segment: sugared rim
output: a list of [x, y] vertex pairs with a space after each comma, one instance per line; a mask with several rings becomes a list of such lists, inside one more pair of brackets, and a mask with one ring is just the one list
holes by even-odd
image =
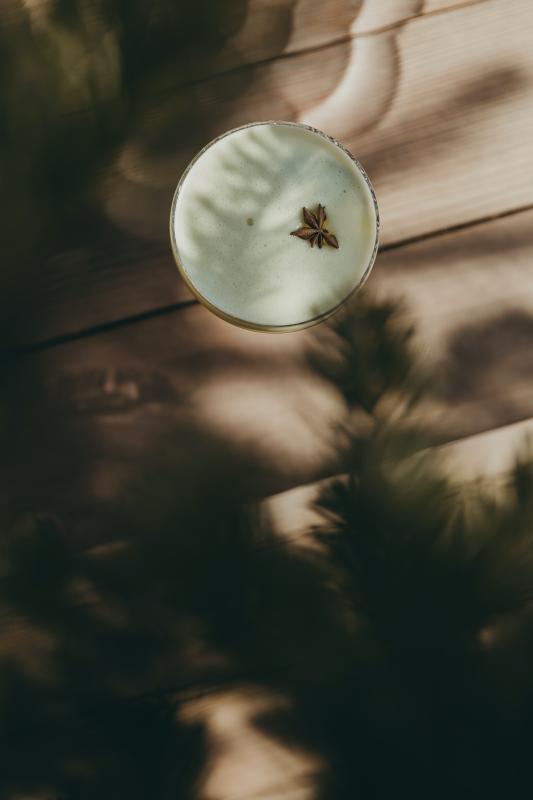
[[[179, 272], [189, 289], [199, 302], [218, 317], [236, 326], [250, 330], [275, 333], [295, 331], [316, 325], [335, 314], [362, 286], [368, 278], [376, 258], [379, 244], [380, 216], [375, 192], [368, 176], [362, 165], [342, 143], [320, 130], [303, 123], [273, 120], [265, 120], [242, 125], [229, 130], [210, 141], [202, 148], [190, 162], [181, 176], [174, 193], [170, 214], [170, 236], [173, 255]], [[375, 214], [376, 224], [376, 233], [373, 249], [366, 268], [359, 282], [339, 303], [321, 314], [304, 321], [285, 325], [268, 325], [252, 322], [238, 318], [225, 312], [208, 300], [196, 287], [188, 275], [180, 257], [179, 251], [175, 236], [175, 229], [174, 222], [177, 202], [185, 179], [194, 165], [208, 149], [221, 140], [238, 131], [262, 125], [284, 126], [302, 128], [320, 136], [335, 145], [348, 155], [362, 176], [369, 190]]]

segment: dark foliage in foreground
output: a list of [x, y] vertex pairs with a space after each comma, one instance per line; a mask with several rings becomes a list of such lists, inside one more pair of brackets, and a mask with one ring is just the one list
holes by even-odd
[[[410, 428], [408, 410], [421, 385], [409, 351], [409, 337], [392, 306], [378, 307], [363, 300], [337, 326], [334, 380], [344, 389], [351, 410], [361, 406], [374, 422], [353, 448], [348, 474], [326, 486], [319, 501], [323, 524], [310, 534], [319, 548], [290, 547], [278, 539], [258, 510], [226, 503], [209, 486], [199, 487], [197, 496], [180, 496], [169, 477], [150, 469], [135, 491], [139, 500], [137, 514], [125, 513], [118, 502], [111, 545], [79, 553], [58, 521], [47, 515], [27, 515], [1, 540], [0, 599], [3, 626], [0, 633], [2, 771], [0, 797], [155, 798], [196, 796], [195, 780], [207, 754], [202, 724], [185, 724], [179, 710], [193, 693], [245, 682], [281, 691], [291, 700], [287, 710], [261, 714], [256, 727], [322, 755], [329, 767], [319, 791], [324, 798], [522, 797], [532, 793], [529, 752], [533, 720], [533, 614], [533, 469], [526, 459], [519, 463], [497, 502], [477, 487], [453, 487], [434, 453], [420, 447], [429, 432]], [[404, 400], [405, 414], [391, 421], [385, 413], [388, 394]], [[360, 354], [373, 355], [371, 372]]]

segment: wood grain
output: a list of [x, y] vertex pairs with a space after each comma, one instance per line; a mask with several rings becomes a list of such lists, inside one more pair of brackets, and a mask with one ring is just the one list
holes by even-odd
[[[390, 107], [376, 127], [362, 134], [356, 130], [369, 122], [357, 107], [348, 120], [331, 118], [330, 133], [349, 123], [355, 131], [345, 139], [366, 166], [376, 186], [383, 219], [383, 243], [394, 242], [533, 202], [528, 167], [532, 157], [533, 117], [530, 112], [533, 63], [527, 32], [533, 8], [526, 0], [518, 0], [511, 6], [491, 0], [456, 12], [420, 19], [400, 32], [397, 88], [379, 73], [366, 73], [365, 62], [388, 52], [394, 65], [394, 44], [391, 32], [365, 39], [367, 51], [361, 53], [362, 94], [381, 94], [380, 103], [390, 96]], [[143, 155], [140, 142], [132, 141], [104, 181], [103, 201], [110, 219], [124, 234], [107, 232], [58, 255], [47, 264], [33, 264], [28, 273], [3, 271], [2, 316], [5, 325], [3, 343], [40, 339], [146, 311], [184, 296], [177, 281], [168, 248], [166, 222], [171, 195], [181, 169], [202, 142], [225, 128], [262, 116], [316, 120], [323, 102], [331, 98], [352, 57], [350, 43], [342, 43], [324, 54], [309, 53], [251, 70], [251, 80], [234, 77], [213, 79], [197, 91], [193, 105], [198, 112], [197, 138], [181, 150], [157, 158]], [[186, 111], [192, 107], [185, 93], [168, 101]], [[495, 42], [488, 53], [486, 41]]]
[[[317, 331], [273, 338], [229, 327], [198, 306], [54, 348], [11, 364], [3, 372], [0, 516], [8, 518], [23, 510], [58, 510], [72, 523], [81, 548], [95, 545], [118, 496], [135, 506], [135, 488], [158, 474], [163, 489], [186, 491], [202, 476], [206, 462], [228, 482], [247, 475], [237, 488], [256, 497], [303, 484], [267, 501], [278, 530], [292, 544], [305, 544], [305, 530], [317, 521], [309, 505], [318, 489], [315, 479], [335, 471], [338, 437], [333, 428], [345, 409], [338, 393], [310, 370], [306, 355]], [[401, 67], [401, 80], [393, 88], [389, 107], [373, 132], [353, 132], [347, 139], [373, 172], [385, 219], [384, 241], [390, 243], [530, 203], [532, 56], [526, 51], [527, 27], [533, 21], [530, 5], [519, 0], [513, 5], [488, 1], [478, 6], [425, 19], [402, 29], [399, 50], [388, 34], [377, 34], [382, 50], [363, 52], [365, 68], [384, 53]], [[440, 365], [441, 379], [420, 414], [440, 425], [441, 439], [464, 437], [439, 448], [457, 482], [483, 480], [495, 491], [533, 427], [533, 346], [533, 210], [381, 253], [368, 288], [377, 293], [405, 298], [418, 329], [418, 346], [429, 362]], [[59, 254], [33, 282], [33, 292], [14, 278], [10, 284], [12, 310], [6, 340], [28, 343], [152, 311], [189, 297], [177, 278], [166, 244], [157, 244], [151, 227], [136, 229], [131, 207], [157, 197], [155, 218], [164, 206], [166, 161], [147, 165], [133, 151], [120, 166], [125, 172], [124, 196], [109, 207], [128, 233], [124, 238], [109, 230], [94, 244]], [[206, 795], [228, 800], [260, 794], [291, 798], [313, 797], [323, 764], [307, 752], [265, 736], [253, 724], [256, 715], [283, 709], [285, 698], [245, 685], [182, 705], [182, 721], [203, 726], [213, 757], [205, 762], [200, 784]], [[244, 89], [224, 120], [245, 118], [259, 98], [267, 109], [299, 115], [320, 107], [344, 76], [353, 57], [349, 43], [337, 45], [331, 67], [306, 96], [306, 86], [323, 62], [323, 54], [302, 57], [270, 66]], [[286, 35], [286, 3], [256, 3], [257, 18], [242, 32], [240, 58], [269, 58]], [[41, 669], [48, 661], [52, 641], [3, 608], [2, 648], [16, 663]], [[307, 0], [294, 8], [296, 23], [284, 52], [322, 45], [345, 29], [352, 10], [345, 0], [324, 27], [308, 12], [320, 4]], [[216, 85], [204, 102], [215, 119], [230, 89]], [[458, 5], [450, 0], [426, 0], [424, 12]], [[202, 652], [206, 668], [219, 665], [214, 654]], [[158, 679], [176, 667], [167, 662]], [[262, 43], [257, 32], [270, 31]]]
[[[435, 387], [432, 403], [445, 426], [443, 437], [454, 438], [524, 418], [533, 412], [531, 397], [532, 374], [530, 353], [532, 344], [533, 288], [532, 278], [533, 244], [530, 233], [533, 219], [533, 210], [434, 238], [379, 255], [367, 288], [384, 297], [395, 297], [404, 301], [419, 330], [418, 345], [422, 356], [433, 365], [440, 364], [441, 383]], [[213, 337], [214, 352], [225, 352], [224, 342], [228, 341], [261, 360], [264, 352], [274, 349], [289, 369], [296, 341], [306, 338], [302, 335], [270, 339], [229, 328], [199, 308], [172, 314], [142, 325], [151, 332], [143, 342], [143, 359], [150, 360], [150, 349], [163, 361], [179, 350], [183, 331], [188, 331], [191, 319], [196, 320], [187, 347], [191, 359], [198, 344], [198, 330], [206, 341]], [[130, 357], [135, 357], [140, 334], [130, 327], [88, 341], [75, 343], [44, 360], [51, 364], [71, 363], [69, 351], [81, 365], [94, 352], [96, 360], [105, 361], [106, 348], [117, 346]], [[155, 282], [155, 289], [168, 300], [179, 299], [180, 293], [172, 265], [161, 262], [161, 283]], [[132, 284], [132, 298], [148, 297], [152, 285]], [[72, 310], [71, 324], [83, 322], [81, 300]], [[142, 311], [151, 306], [123, 305], [121, 311]]]
[[306, 358], [312, 332], [295, 333], [290, 336], [271, 336], [240, 330], [221, 321], [198, 305], [182, 312], [82, 340], [20, 360], [4, 371], [2, 437], [12, 458], [1, 463], [8, 505], [59, 508], [68, 516], [87, 519], [88, 528], [111, 501], [170, 458], [175, 482], [202, 481], [208, 470], [218, 472], [229, 493], [235, 489], [251, 496], [264, 495], [320, 477], [335, 466], [338, 437], [334, 427], [343, 405], [333, 386], [314, 374]]
[[[232, 126], [260, 118], [295, 118], [321, 127], [344, 140], [365, 165], [376, 186], [383, 216], [383, 242], [394, 241], [533, 202], [531, 187], [524, 165], [530, 162], [533, 120], [529, 111], [533, 64], [527, 33], [533, 10], [527, 0], [519, 0], [511, 6], [493, 0], [452, 13], [424, 18], [400, 30], [335, 45], [325, 54], [306, 53], [249, 70], [245, 77], [228, 76], [207, 82], [193, 100], [202, 142]], [[143, 157], [141, 142], [132, 141], [117, 163], [118, 174], [106, 182], [105, 203], [109, 216], [128, 230], [166, 239], [165, 217], [175, 180], [201, 142], [197, 141], [164, 157]], [[173, 100], [190, 110], [192, 99], [184, 96]], [[495, 43], [488, 52], [486, 41]]]
[[[55, 496], [71, 508], [95, 509], [128, 481], [163, 441], [169, 443], [178, 465], [194, 472], [189, 453], [193, 453], [197, 470], [205, 463], [232, 465], [238, 475], [244, 470], [252, 494], [266, 495], [326, 475], [336, 468], [335, 447], [340, 443], [333, 430], [343, 411], [342, 399], [330, 385], [313, 375], [305, 358], [322, 328], [288, 335], [268, 336], [234, 328], [222, 322], [199, 306], [81, 340], [21, 360], [4, 375], [13, 399], [6, 417], [8, 428], [23, 440], [9, 449], [32, 461], [37, 499]], [[368, 287], [379, 295], [405, 298], [419, 330], [418, 347], [440, 378], [419, 414], [437, 426], [442, 442], [506, 425], [532, 416], [533, 285], [531, 276], [533, 212], [526, 212], [380, 255]], [[46, 427], [54, 447], [38, 446]], [[22, 471], [20, 495], [28, 489], [27, 473]], [[43, 474], [49, 476], [46, 490], [36, 476]]]
[[[328, 0], [327, 7], [322, 0], [247, 0], [245, 15], [237, 32], [233, 34], [218, 58], [208, 65], [211, 72], [254, 63], [286, 54], [323, 46], [339, 38], [349, 35], [351, 26], [355, 22], [351, 35], [372, 33], [384, 26], [399, 25], [430, 13], [450, 11], [464, 6], [464, 0], [388, 0], [386, 4], [372, 0]], [[36, 26], [46, 20], [49, 14], [49, 3], [44, 0], [35, 0], [29, 4], [19, 0], [5, 0], [0, 11], [0, 20], [8, 30], [10, 25], [14, 32], [24, 19]], [[470, 2], [483, 2], [486, 0], [470, 0]]]
[[[509, 474], [519, 458], [532, 457], [533, 418], [525, 420], [448, 443], [437, 448], [446, 472], [458, 491], [465, 494], [480, 489], [490, 492], [492, 496], [505, 490], [509, 480]], [[322, 523], [320, 515], [314, 506], [316, 499], [332, 478], [294, 488], [272, 496], [264, 501], [265, 508], [268, 512], [279, 535], [292, 546], [307, 548], [316, 546], [310, 534], [311, 530]]]
[[503, 488], [508, 480], [509, 472], [514, 466], [518, 458], [531, 457], [532, 453], [531, 446], [533, 430], [533, 420], [529, 419], [455, 442], [450, 443], [440, 448], [450, 474], [457, 482], [480, 482], [495, 488], [499, 483]]
[[[331, 469], [332, 440], [315, 436], [321, 420], [330, 425], [342, 407], [337, 398], [312, 380], [302, 364], [306, 335], [274, 340], [229, 328], [198, 307], [66, 346], [32, 360], [30, 367], [21, 367], [29, 396], [39, 398], [60, 430], [73, 428], [73, 438], [44, 454], [39, 468], [54, 481], [60, 496], [64, 474], [88, 490], [87, 497], [107, 497], [123, 480], [127, 461], [134, 462], [172, 429], [187, 449], [207, 419], [211, 427], [203, 448], [233, 446], [239, 464], [248, 463], [251, 490], [264, 494], [317, 477]], [[529, 358], [531, 298], [531, 215], [526, 213], [380, 255], [369, 287], [405, 296], [421, 329], [420, 339], [431, 361], [442, 360], [444, 380], [426, 411], [443, 419], [442, 439], [467, 435], [531, 415]], [[110, 232], [95, 248], [67, 254], [54, 273], [43, 273], [36, 285], [34, 328], [22, 314], [20, 337], [32, 341], [147, 312], [180, 300], [184, 296], [167, 248], [129, 236], [122, 238]], [[508, 51], [511, 41], [522, 66], [528, 62], [514, 34], [532, 9], [519, 2], [502, 18], [501, 5], [489, 2], [458, 11], [470, 34], [461, 33], [452, 55], [485, 63], [485, 54], [467, 44], [475, 22], [485, 34], [499, 25], [498, 52]], [[410, 30], [424, 25], [431, 34], [410, 42], [405, 56], [413, 60], [409, 82], [427, 81], [422, 98], [433, 103], [429, 77], [421, 70], [422, 53], [438, 53], [448, 14], [417, 22]], [[405, 173], [406, 188], [434, 173], [440, 162], [430, 159], [420, 165]], [[476, 109], [490, 114], [497, 106], [501, 75]], [[412, 225], [418, 224], [428, 207], [420, 205], [416, 194], [412, 212], [405, 201]], [[501, 200], [503, 183], [485, 186], [485, 197]], [[430, 114], [425, 120], [435, 139], [443, 119]], [[432, 60], [444, 77], [444, 66], [453, 67], [443, 52]], [[465, 166], [465, 181], [479, 165], [473, 153]], [[383, 189], [379, 196], [386, 198], [391, 173], [382, 170]], [[283, 66], [273, 64], [271, 75], [279, 68], [278, 88], [287, 76]], [[15, 411], [22, 428], [27, 429], [24, 405]], [[79, 475], [72, 459], [88, 467], [89, 476]], [[525, 119], [521, 93], [512, 103]], [[300, 88], [306, 83], [297, 68], [293, 79]], [[447, 211], [462, 205], [454, 194], [454, 205], [448, 200]], [[278, 386], [281, 375], [291, 375], [281, 390]], [[501, 134], [489, 128], [492, 143]], [[27, 310], [32, 296], [21, 296]], [[35, 417], [42, 426], [47, 424], [43, 415]], [[326, 91], [329, 77], [317, 94]], [[189, 416], [192, 397], [195, 413]], [[382, 129], [391, 127], [386, 117]]]
[[[377, 186], [384, 223], [384, 242], [395, 241], [529, 204], [532, 200], [531, 186], [525, 176], [532, 158], [533, 119], [528, 98], [533, 78], [533, 66], [523, 29], [533, 11], [530, 5], [519, 2], [510, 6], [489, 2], [466, 8], [455, 14], [426, 18], [403, 30], [401, 38], [400, 62], [402, 75], [392, 107], [377, 129], [359, 141], [358, 152]], [[497, 44], [495, 48], [487, 49], [485, 35]]]
[[425, 0], [423, 9], [424, 13], [428, 13], [443, 12], [452, 9], [459, 9], [466, 6], [486, 2], [486, 0]]
[[445, 426], [445, 438], [456, 438], [532, 416], [533, 362], [530, 355], [533, 347], [533, 240], [530, 233], [533, 222], [533, 210], [457, 232], [440, 236], [383, 254], [379, 258], [368, 285], [379, 294], [398, 297], [407, 303], [418, 330], [418, 346], [421, 356], [437, 369], [440, 380], [434, 387], [435, 414]]
[[446, 13], [450, 11], [459, 11], [464, 8], [486, 2], [488, 0], [424, 0], [416, 5], [406, 0], [395, 0], [390, 3], [375, 3], [369, 2], [363, 5], [359, 14], [352, 27], [352, 35], [357, 36], [373, 35], [395, 27], [400, 27], [415, 20], [432, 15]]

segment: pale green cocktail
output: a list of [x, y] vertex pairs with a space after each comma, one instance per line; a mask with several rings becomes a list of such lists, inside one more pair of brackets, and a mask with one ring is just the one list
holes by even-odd
[[361, 285], [369, 273], [377, 251], [379, 219], [375, 195], [363, 168], [340, 144], [320, 132], [303, 125], [283, 122], [260, 122], [232, 130], [207, 145], [190, 164], [178, 184], [171, 210], [171, 237], [174, 254], [181, 273], [194, 294], [215, 313], [233, 323], [258, 330], [289, 330], [309, 326], [329, 316]]

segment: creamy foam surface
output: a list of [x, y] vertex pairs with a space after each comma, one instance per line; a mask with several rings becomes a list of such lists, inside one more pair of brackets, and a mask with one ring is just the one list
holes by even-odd
[[[190, 284], [209, 303], [223, 313], [253, 326], [268, 327], [299, 325], [326, 314], [341, 303], [360, 283], [373, 257], [377, 225], [376, 212], [370, 188], [354, 161], [340, 148], [322, 136], [299, 126], [265, 123], [237, 130], [220, 139], [206, 149], [192, 165], [182, 181], [175, 198], [171, 227], [176, 255]], [[339, 241], [339, 250], [325, 245], [321, 250], [289, 234], [302, 225], [302, 206], [314, 211], [319, 203], [326, 207], [327, 219], [325, 226]]]

